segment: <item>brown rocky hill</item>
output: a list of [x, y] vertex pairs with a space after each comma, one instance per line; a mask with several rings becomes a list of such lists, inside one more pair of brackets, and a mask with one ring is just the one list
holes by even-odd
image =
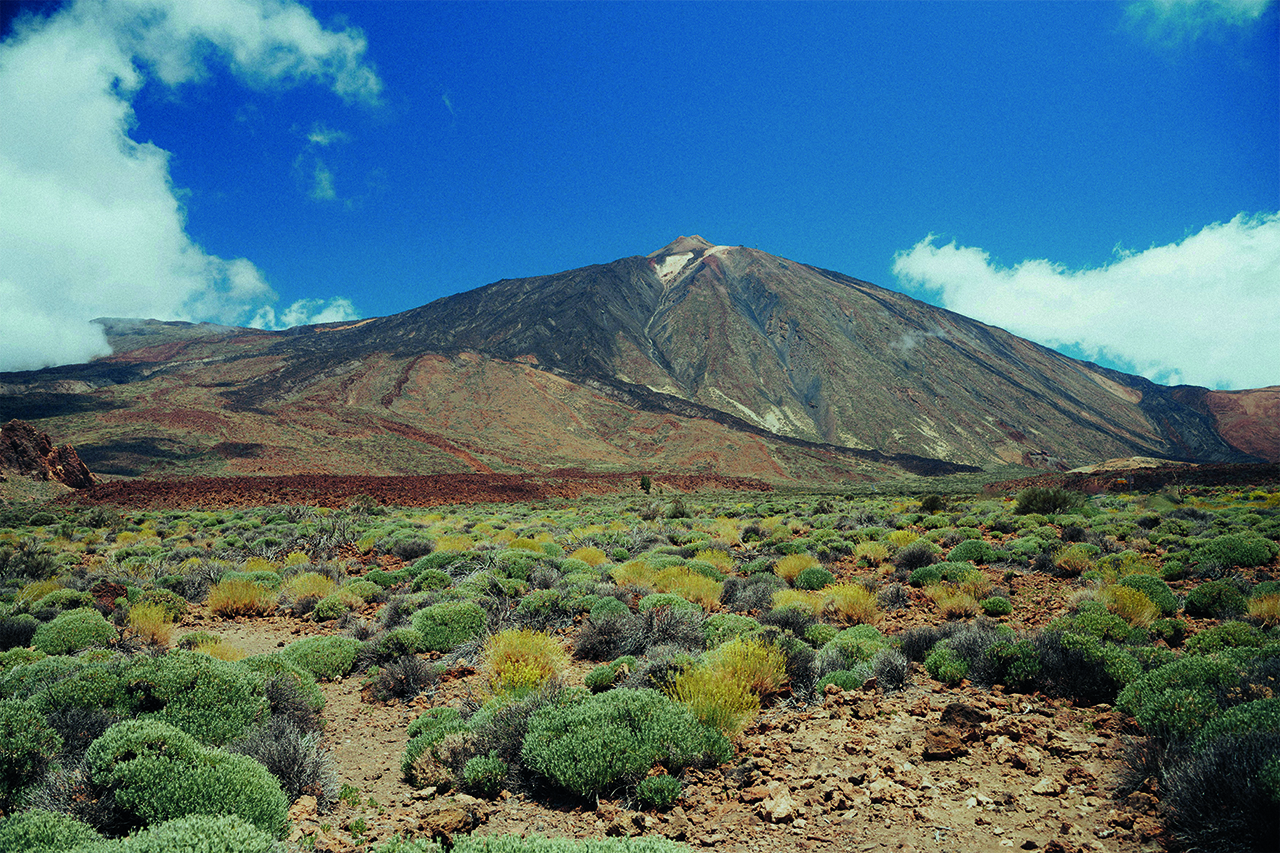
[[74, 489], [88, 488], [96, 483], [92, 474], [71, 445], [56, 446], [47, 433], [40, 433], [28, 423], [15, 419], [0, 427], [0, 480], [6, 479], [6, 472], [41, 481], [52, 481], [61, 483]]
[[570, 466], [598, 470], [698, 471], [785, 481], [937, 473], [1012, 463], [1064, 469], [1110, 457], [1147, 456], [1199, 462], [1244, 462], [1280, 456], [1280, 428], [1273, 417], [1280, 387], [1241, 393], [1170, 387], [1073, 359], [1000, 330], [856, 279], [743, 247], [716, 246], [696, 236], [680, 238], [657, 252], [538, 278], [504, 280], [389, 317], [274, 332], [154, 321], [103, 321], [116, 354], [91, 364], [0, 376], [0, 416], [24, 416], [73, 439], [95, 470], [110, 473], [394, 473], [547, 471]]

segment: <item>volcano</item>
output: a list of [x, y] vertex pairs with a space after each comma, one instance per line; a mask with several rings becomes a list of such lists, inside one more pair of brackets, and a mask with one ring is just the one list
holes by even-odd
[[1193, 462], [1255, 462], [1280, 457], [1280, 387], [1236, 393], [1165, 385], [1074, 359], [1001, 330], [849, 276], [746, 248], [683, 236], [654, 252], [546, 276], [503, 280], [388, 317], [275, 331], [147, 320], [101, 319], [115, 353], [91, 363], [0, 376], [0, 418], [19, 417], [74, 444], [92, 470], [109, 474], [517, 472], [577, 468], [595, 471], [700, 471], [789, 482], [946, 473], [1010, 465], [1063, 469], [1115, 457], [1146, 456]]

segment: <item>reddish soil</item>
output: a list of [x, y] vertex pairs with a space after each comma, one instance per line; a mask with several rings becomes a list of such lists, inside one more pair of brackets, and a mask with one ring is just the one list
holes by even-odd
[[[62, 503], [107, 504], [152, 508], [196, 508], [213, 509], [236, 506], [296, 505], [344, 507], [363, 495], [382, 505], [409, 506], [432, 506], [490, 502], [521, 502], [557, 498], [572, 499], [587, 495], [637, 491], [641, 473], [594, 474], [572, 469], [564, 469], [545, 474], [449, 474], [414, 476], [359, 476], [309, 475], [113, 481], [62, 498]], [[712, 475], [653, 474], [652, 481], [670, 491], [686, 492], [702, 489], [746, 491], [769, 491], [773, 487], [760, 480]]]

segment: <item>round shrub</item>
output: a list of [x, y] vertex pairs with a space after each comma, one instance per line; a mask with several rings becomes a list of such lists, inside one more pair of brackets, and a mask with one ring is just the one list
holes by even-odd
[[32, 646], [48, 655], [61, 655], [70, 654], [92, 646], [108, 646], [116, 637], [116, 631], [96, 609], [80, 608], [63, 613], [38, 628], [32, 639]]
[[22, 613], [0, 618], [0, 652], [15, 648], [24, 648], [29, 646], [41, 623], [32, 614]]
[[918, 587], [931, 586], [940, 583], [942, 579], [942, 574], [941, 570], [931, 565], [927, 566], [923, 566], [912, 571], [908, 579], [908, 583], [914, 587]]
[[699, 723], [692, 713], [665, 696], [653, 690], [620, 688], [567, 705], [542, 707], [531, 716], [521, 755], [526, 765], [563, 788], [586, 799], [643, 778], [657, 762], [673, 772], [703, 762], [721, 763], [731, 757], [731, 748], [723, 735]]
[[353, 609], [352, 597], [344, 591], [325, 596], [317, 602], [312, 610], [311, 615], [315, 621], [320, 622], [341, 618]]
[[820, 695], [824, 693], [827, 686], [833, 684], [846, 691], [853, 691], [858, 689], [867, 681], [869, 674], [865, 667], [859, 670], [842, 669], [829, 672], [818, 681], [815, 690]]
[[965, 540], [951, 549], [947, 556], [947, 560], [953, 562], [967, 561], [979, 564], [988, 564], [999, 560], [999, 553], [990, 545], [980, 540]]
[[423, 650], [446, 652], [467, 641], [478, 637], [485, 628], [487, 617], [480, 605], [472, 601], [451, 601], [429, 606], [416, 612], [412, 618], [412, 626], [423, 635]]
[[263, 677], [239, 663], [227, 662], [200, 653], [177, 650], [156, 658], [137, 658], [125, 669], [124, 676], [131, 701], [142, 717], [161, 720], [184, 731], [203, 743], [221, 745], [242, 734], [247, 726], [267, 715], [268, 703], [263, 694]]
[[604, 596], [592, 604], [589, 612], [592, 620], [598, 622], [604, 620], [607, 616], [630, 614], [630, 610], [624, 602], [612, 596]]
[[1186, 598], [1184, 609], [1187, 614], [1195, 617], [1228, 618], [1242, 614], [1246, 609], [1246, 602], [1242, 593], [1234, 586], [1226, 582], [1214, 580], [1203, 583], [1191, 592]]
[[1247, 702], [1231, 707], [1205, 725], [1198, 734], [1192, 749], [1200, 749], [1216, 738], [1227, 733], [1241, 733], [1251, 731], [1263, 731], [1280, 732], [1280, 697], [1268, 697]]
[[389, 631], [376, 641], [375, 647], [379, 661], [394, 660], [403, 656], [416, 654], [422, 650], [423, 639], [421, 633], [411, 627], [399, 627]]
[[1166, 644], [1172, 648], [1176, 648], [1182, 644], [1186, 635], [1187, 623], [1180, 619], [1168, 618], [1156, 620], [1148, 629], [1152, 637], [1164, 640]]
[[985, 615], [993, 618], [1008, 615], [1012, 612], [1012, 604], [1007, 598], [999, 596], [994, 596], [982, 600], [978, 603]]
[[344, 676], [350, 672], [361, 646], [360, 642], [351, 637], [333, 636], [316, 636], [294, 642], [280, 652], [286, 659], [314, 675], [317, 679], [332, 680]]
[[272, 836], [253, 824], [235, 815], [192, 814], [188, 816], [172, 819], [146, 829], [122, 840], [118, 848], [113, 848], [112, 853], [172, 853], [176, 851], [195, 853], [275, 853], [279, 848]]
[[1117, 585], [1133, 588], [1145, 594], [1149, 600], [1159, 608], [1162, 616], [1171, 616], [1178, 611], [1178, 602], [1177, 598], [1164, 580], [1149, 574], [1138, 573], [1125, 576], [1117, 581]]
[[637, 785], [637, 798], [643, 806], [661, 810], [671, 807], [681, 794], [683, 788], [678, 778], [665, 774], [646, 777]]
[[598, 666], [589, 671], [584, 677], [584, 685], [593, 693], [603, 692], [613, 686], [617, 672], [612, 664], [606, 663]]
[[925, 661], [925, 667], [930, 676], [950, 686], [954, 686], [960, 683], [968, 674], [968, 663], [944, 642], [937, 644]]
[[811, 566], [804, 569], [795, 577], [794, 584], [796, 588], [808, 590], [818, 590], [834, 582], [834, 577], [831, 572], [820, 566]]
[[652, 593], [641, 598], [637, 605], [637, 611], [641, 613], [650, 610], [665, 607], [675, 610], [691, 611], [700, 609], [697, 605], [674, 593]]
[[91, 781], [111, 791], [117, 806], [146, 826], [190, 815], [231, 814], [239, 817], [275, 838], [282, 838], [287, 828], [287, 800], [277, 781], [262, 765], [247, 756], [230, 754], [220, 749], [203, 747], [187, 733], [158, 720], [130, 720], [113, 726], [90, 746], [84, 762]]
[[1194, 552], [1196, 562], [1215, 562], [1227, 566], [1252, 567], [1268, 565], [1280, 549], [1276, 542], [1251, 533], [1232, 533], [1219, 536], [1200, 544]]
[[1171, 740], [1190, 740], [1210, 720], [1221, 712], [1217, 696], [1238, 686], [1251, 650], [1229, 650], [1214, 655], [1185, 655], [1171, 663], [1142, 675], [1127, 685], [1119, 694], [1115, 702], [1117, 709], [1131, 715], [1148, 734]]
[[745, 636], [752, 633], [760, 628], [760, 623], [756, 620], [743, 615], [731, 613], [714, 613], [707, 617], [702, 624], [706, 637], [706, 648], [711, 649], [737, 637]]
[[501, 790], [508, 771], [508, 765], [498, 756], [475, 756], [467, 761], [462, 770], [464, 788], [479, 796], [491, 799], [497, 797]]
[[0, 821], [0, 850], [28, 853], [52, 853], [70, 850], [78, 845], [89, 845], [102, 840], [102, 836], [90, 826], [68, 815], [37, 808], [33, 808], [12, 814]]
[[23, 789], [41, 779], [49, 762], [62, 747], [62, 740], [38, 712], [23, 701], [0, 699], [0, 807], [9, 812], [20, 799]]
[[1185, 649], [1188, 654], [1212, 654], [1227, 648], [1248, 647], [1262, 647], [1267, 641], [1266, 635], [1258, 628], [1240, 621], [1228, 621], [1200, 632], [1186, 640]]
[[453, 578], [443, 571], [436, 569], [424, 569], [413, 581], [413, 592], [423, 592], [430, 589], [447, 589], [453, 585]]

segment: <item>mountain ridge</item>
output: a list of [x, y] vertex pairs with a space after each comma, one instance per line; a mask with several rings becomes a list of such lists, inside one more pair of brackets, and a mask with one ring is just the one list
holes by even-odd
[[[102, 320], [115, 352], [90, 364], [0, 376], [0, 413], [45, 401], [43, 428], [68, 436], [89, 458], [124, 447], [135, 462], [117, 465], [121, 473], [155, 470], [254, 470], [226, 447], [262, 445], [260, 469], [293, 472], [303, 465], [351, 467], [353, 461], [325, 443], [360, 435], [370, 463], [387, 472], [423, 473], [461, 464], [460, 470], [691, 465], [751, 477], [876, 477], [892, 470], [937, 473], [1011, 464], [1063, 469], [1115, 457], [1150, 456], [1200, 462], [1248, 462], [1280, 455], [1278, 428], [1264, 418], [1280, 398], [1280, 388], [1237, 393], [1165, 386], [1069, 357], [999, 329], [859, 279], [741, 246], [721, 246], [693, 234], [652, 252], [538, 277], [505, 279], [390, 316], [276, 332], [156, 321]], [[146, 464], [148, 446], [161, 463]]]

